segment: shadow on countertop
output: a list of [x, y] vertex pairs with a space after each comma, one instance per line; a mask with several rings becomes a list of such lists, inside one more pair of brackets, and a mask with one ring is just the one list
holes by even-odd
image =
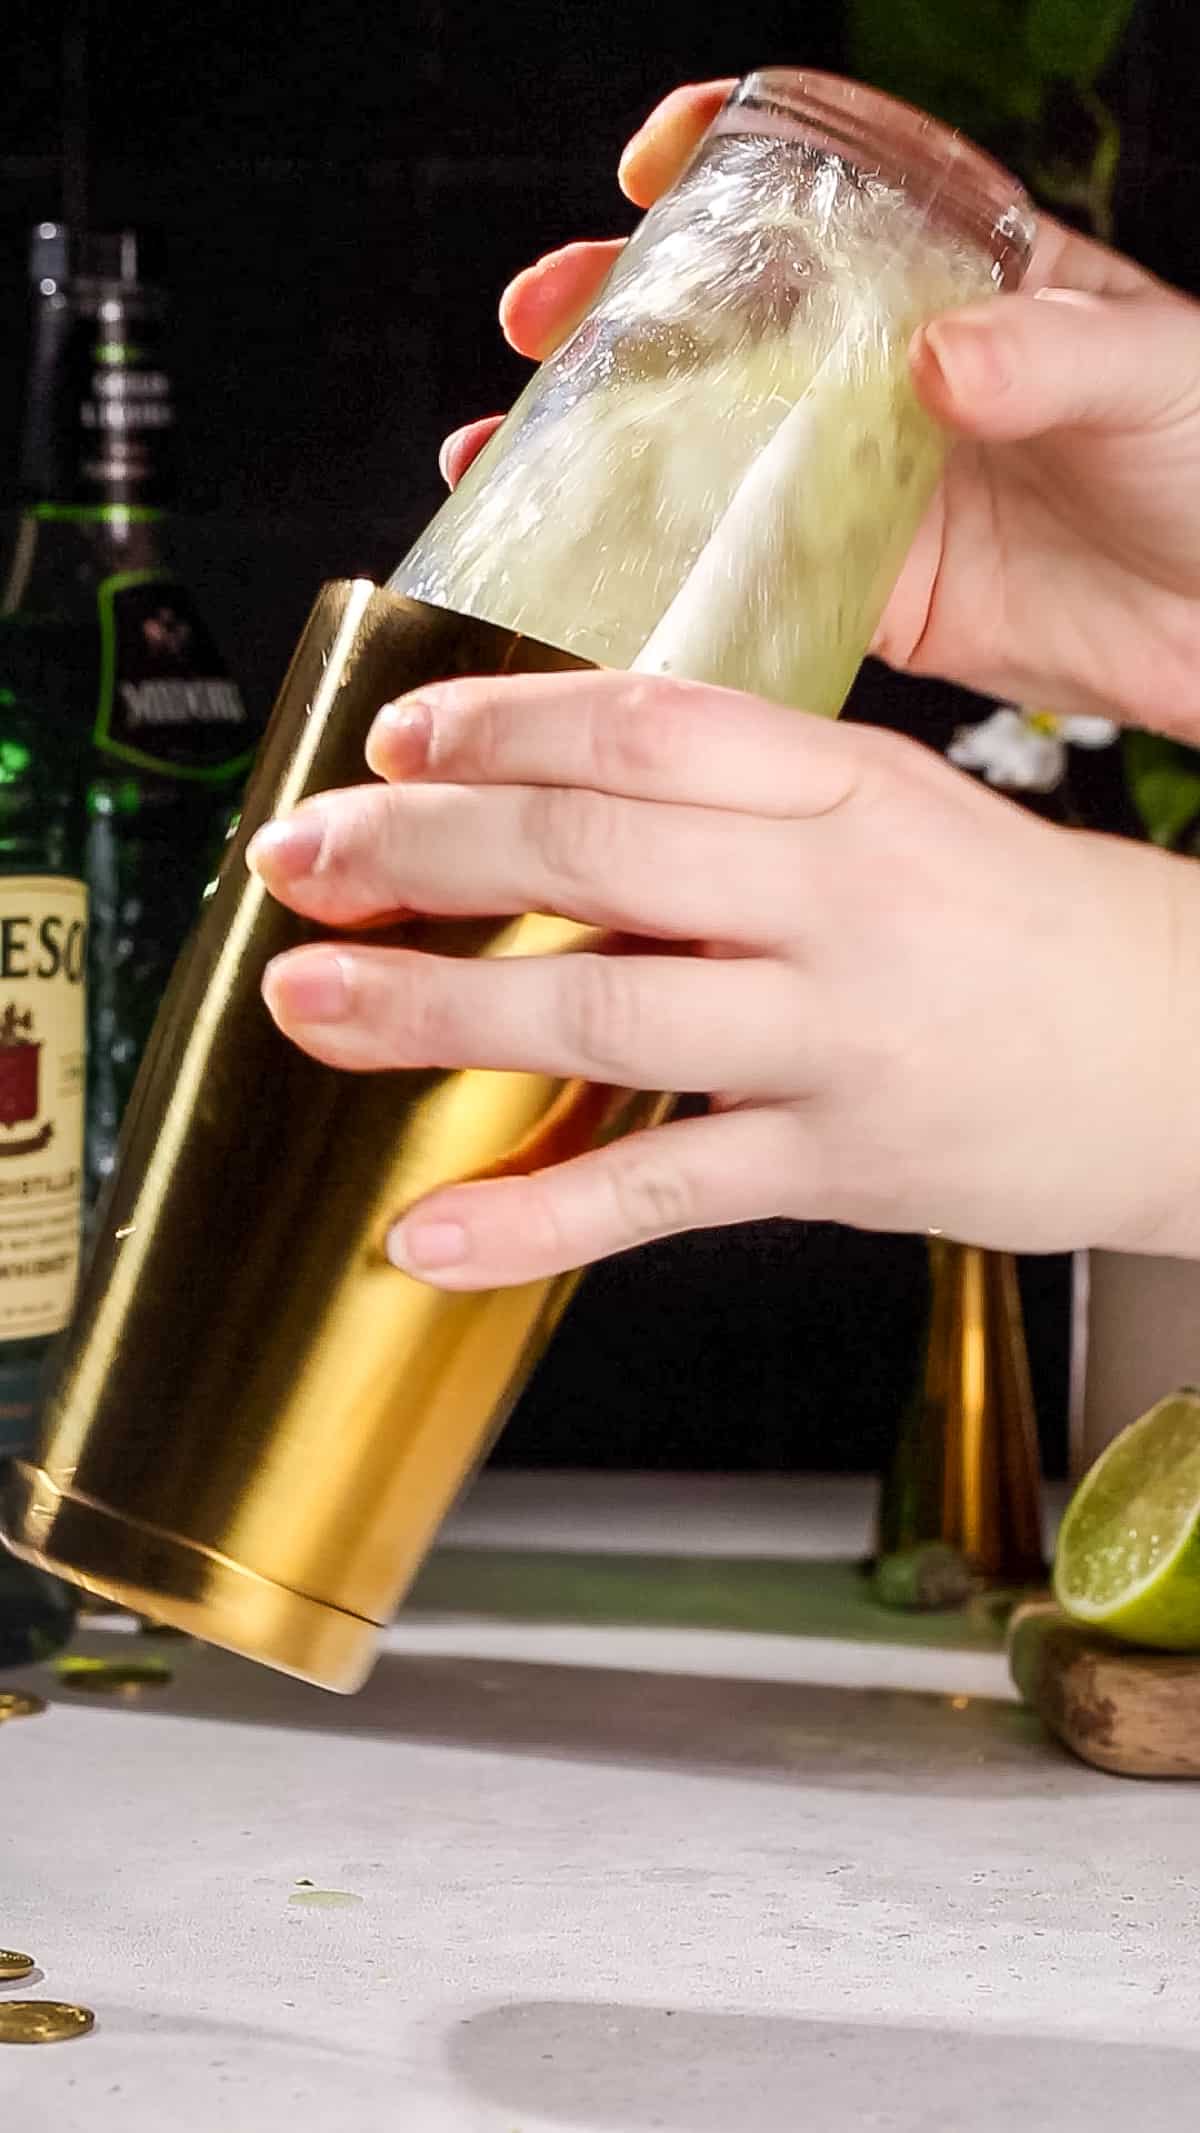
[[[1047, 1743], [1036, 1720], [1014, 1703], [889, 1689], [860, 1689], [451, 1654], [384, 1653], [364, 1689], [344, 1699], [197, 1644], [163, 1645], [174, 1672], [169, 1684], [117, 1700], [80, 1694], [40, 1672], [25, 1678], [53, 1703], [125, 1714], [131, 1723], [188, 1718], [452, 1748], [480, 1754], [526, 1756], [802, 1785], [962, 1796], [1055, 1796], [1068, 1776], [1072, 1789], [1105, 1781], [1069, 1763]], [[129, 1633], [91, 1628], [82, 1643], [95, 1655], [130, 1657]]]
[[619, 2125], [627, 2133], [741, 2133], [795, 2133], [795, 2129], [887, 2128], [887, 2133], [931, 2133], [934, 2128], [967, 2128], [990, 2133], [1017, 2126], [1075, 2133], [1173, 2133], [1191, 2114], [1200, 2055], [1179, 2047], [981, 2029], [929, 2028], [569, 2001], [511, 2003], [466, 2019], [448, 2042], [451, 2071], [482, 2100], [518, 2125], [528, 2115], [601, 2133]]

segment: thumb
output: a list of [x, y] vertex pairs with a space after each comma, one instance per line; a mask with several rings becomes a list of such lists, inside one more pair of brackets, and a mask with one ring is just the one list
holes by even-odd
[[960, 434], [996, 441], [1034, 438], [1052, 429], [1135, 430], [1200, 407], [1200, 307], [1180, 298], [1100, 297], [1074, 291], [1045, 289], [1034, 295], [1016, 295], [945, 314], [917, 332], [910, 351], [913, 378], [920, 400], [937, 419]]

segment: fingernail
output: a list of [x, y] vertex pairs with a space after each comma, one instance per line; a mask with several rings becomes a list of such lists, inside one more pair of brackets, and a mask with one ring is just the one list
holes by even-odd
[[291, 879], [312, 872], [316, 865], [324, 838], [324, 823], [319, 809], [312, 809], [266, 824], [252, 839], [247, 852], [247, 862], [256, 872], [269, 872]]
[[645, 127], [643, 127], [629, 140], [620, 156], [618, 166], [618, 183], [623, 186], [631, 163], [635, 161], [639, 152]]
[[462, 433], [461, 428], [447, 435], [438, 451], [438, 466], [440, 474], [447, 486], [451, 486], [450, 457], [453, 449]]
[[313, 1024], [344, 1020], [349, 1010], [351, 998], [351, 976], [348, 957], [338, 951], [321, 949], [301, 956], [290, 956], [269, 965], [264, 976], [264, 992], [273, 1012], [277, 1006], [289, 1021]]
[[651, 137], [657, 129], [659, 114], [657, 108], [646, 117], [629, 139], [620, 154], [618, 164], [618, 182], [623, 183], [630, 164], [636, 161], [647, 138]]
[[993, 396], [1006, 391], [1011, 381], [1011, 374], [994, 325], [991, 319], [959, 316], [939, 319], [925, 328], [917, 340], [939, 371], [951, 396], [962, 403]]
[[391, 1229], [385, 1242], [388, 1260], [400, 1270], [416, 1273], [440, 1270], [462, 1263], [468, 1256], [467, 1232], [461, 1223], [437, 1218], [425, 1220], [416, 1215], [397, 1223]]
[[416, 774], [428, 760], [432, 729], [432, 708], [424, 699], [413, 697], [387, 704], [379, 711], [368, 736], [365, 753], [368, 767], [378, 775], [393, 778]]
[[1063, 287], [1047, 286], [1033, 292], [1034, 300], [1056, 303], [1090, 311], [1102, 310], [1104, 301], [1092, 292]]

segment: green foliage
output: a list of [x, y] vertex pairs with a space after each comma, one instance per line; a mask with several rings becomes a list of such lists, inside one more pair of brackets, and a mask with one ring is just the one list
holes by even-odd
[[1115, 56], [1137, 0], [847, 0], [851, 63], [855, 73], [988, 141], [1035, 133], [1054, 90], [1069, 86], [1085, 98]]
[[848, 21], [853, 71], [865, 79], [987, 140], [1007, 133], [1014, 125], [1033, 126], [1041, 115], [1045, 93], [1043, 78], [1027, 64], [1019, 38], [1014, 38], [1012, 9], [1002, 0], [896, 0], [848, 0]]
[[1156, 735], [1135, 731], [1124, 735], [1124, 753], [1130, 796], [1151, 841], [1165, 848], [1179, 848], [1200, 817], [1200, 753]]
[[1080, 88], [1092, 88], [1115, 55], [1132, 16], [1136, 0], [1026, 0], [1023, 44], [1031, 67], [1042, 79], [1068, 82]]

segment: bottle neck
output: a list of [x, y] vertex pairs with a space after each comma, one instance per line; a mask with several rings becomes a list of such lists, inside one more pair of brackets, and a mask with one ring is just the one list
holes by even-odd
[[170, 378], [164, 363], [164, 302], [152, 288], [82, 278], [36, 294], [20, 483], [27, 504], [36, 510], [101, 514], [93, 523], [132, 526], [166, 507], [173, 493], [174, 410]]
[[40, 609], [57, 613], [91, 613], [96, 583], [127, 573], [167, 574], [170, 566], [167, 514], [158, 507], [40, 502], [25, 505], [0, 590], [0, 615]]

